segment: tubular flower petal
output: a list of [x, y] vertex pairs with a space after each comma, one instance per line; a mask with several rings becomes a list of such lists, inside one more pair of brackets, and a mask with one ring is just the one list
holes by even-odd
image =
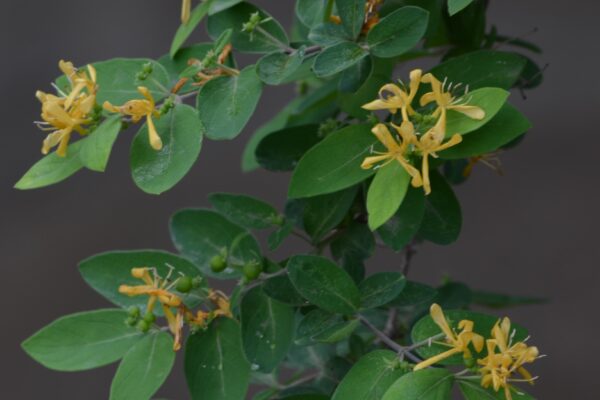
[[189, 21], [191, 14], [191, 0], [183, 0], [182, 3], [181, 20], [183, 24], [187, 24]]
[[463, 97], [455, 98], [450, 91], [446, 91], [443, 83], [438, 80], [435, 76], [429, 73], [422, 77], [421, 82], [430, 84], [432, 91], [425, 94], [421, 97], [420, 102], [421, 106], [424, 106], [432, 102], [437, 102], [437, 108], [433, 115], [438, 115], [448, 110], [453, 110], [461, 113], [472, 119], [480, 120], [485, 117], [485, 111], [479, 107], [475, 106], [470, 106], [466, 104], [467, 100]]
[[421, 80], [422, 71], [419, 69], [415, 69], [410, 74], [410, 81], [408, 91], [406, 89], [394, 84], [387, 84], [382, 87], [379, 92], [379, 99], [373, 101], [362, 106], [362, 108], [370, 111], [383, 110], [387, 110], [393, 114], [397, 113], [397, 111], [401, 109], [403, 120], [408, 122], [409, 116], [415, 113], [411, 104], [418, 91]]

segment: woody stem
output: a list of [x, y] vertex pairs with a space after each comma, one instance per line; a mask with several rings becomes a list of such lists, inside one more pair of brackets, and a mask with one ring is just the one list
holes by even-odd
[[408, 347], [405, 347], [397, 343], [376, 327], [362, 315], [358, 315], [358, 318], [361, 322], [364, 325], [373, 332], [378, 339], [385, 344], [390, 348], [398, 353], [400, 357], [405, 356], [414, 362], [420, 362], [421, 360], [410, 352]]

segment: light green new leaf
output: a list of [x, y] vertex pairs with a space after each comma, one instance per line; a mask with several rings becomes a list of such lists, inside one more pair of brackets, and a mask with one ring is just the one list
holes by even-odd
[[122, 124], [120, 115], [115, 115], [108, 118], [99, 126], [94, 130], [82, 144], [80, 152], [81, 163], [87, 168], [94, 171], [103, 172], [105, 171], [114, 143], [121, 129]]
[[254, 66], [250, 66], [241, 71], [239, 75], [219, 77], [211, 80], [203, 86], [198, 95], [197, 102], [197, 107], [200, 119], [205, 126], [207, 137], [214, 140], [232, 139], [239, 135], [253, 114], [262, 94], [263, 85], [258, 77]]
[[399, 56], [416, 46], [423, 37], [427, 29], [429, 17], [429, 13], [420, 7], [407, 6], [398, 9], [385, 17], [370, 30], [367, 37], [367, 41], [371, 54], [378, 57], [386, 58]]
[[358, 361], [344, 377], [333, 394], [332, 400], [380, 400], [390, 386], [405, 373], [400, 367], [399, 359], [396, 353], [388, 350], [375, 350], [359, 359]]
[[[255, 238], [245, 229], [231, 222], [225, 217], [214, 211], [201, 209], [190, 209], [177, 212], [172, 218], [170, 226], [172, 240], [177, 248], [183, 255], [191, 260], [207, 275], [220, 279], [232, 279], [240, 276], [240, 272], [231, 266], [240, 267], [250, 262], [261, 262], [262, 258], [260, 247]], [[210, 267], [210, 260], [217, 255], [221, 255], [222, 250], [226, 250], [229, 269], [215, 274]]]
[[208, 32], [212, 38], [216, 38], [224, 31], [228, 29], [232, 29], [233, 33], [231, 41], [234, 48], [239, 51], [250, 53], [266, 53], [279, 50], [280, 46], [256, 30], [252, 34], [242, 31], [243, 24], [249, 21], [251, 14], [258, 12], [262, 20], [269, 19], [268, 21], [260, 24], [260, 28], [265, 30], [269, 35], [286, 45], [290, 43], [282, 26], [270, 15], [252, 4], [246, 2], [242, 2], [220, 12], [210, 15], [208, 19]]
[[248, 361], [253, 365], [253, 369], [266, 373], [272, 372], [286, 356], [293, 340], [295, 328], [295, 320], [294, 311], [291, 306], [281, 303], [266, 295], [260, 287], [256, 287], [244, 295], [241, 304], [241, 322], [243, 347]]
[[399, 210], [384, 224], [377, 231], [383, 242], [395, 251], [400, 251], [411, 242], [419, 230], [422, 222], [425, 210], [425, 196], [422, 188], [409, 188]]
[[393, 160], [386, 165], [378, 169], [376, 174], [368, 190], [367, 199], [368, 222], [369, 228], [373, 231], [377, 229], [387, 222], [397, 211], [401, 205], [407, 192], [410, 183], [411, 177], [402, 166], [394, 160]]
[[327, 77], [339, 73], [351, 67], [367, 56], [369, 53], [355, 42], [341, 42], [325, 49], [316, 57], [313, 67], [314, 73], [319, 77]]
[[191, 396], [193, 400], [239, 400], [245, 398], [250, 379], [251, 366], [246, 359], [242, 347], [240, 325], [232, 319], [222, 317], [212, 321], [207, 330], [191, 335], [186, 344], [184, 365], [186, 378]]
[[148, 334], [127, 352], [122, 360], [112, 381], [110, 393], [110, 400], [149, 400], [162, 385], [170, 373], [175, 360], [175, 352], [173, 348], [173, 338], [167, 332], [153, 332]]
[[474, 131], [488, 123], [501, 109], [509, 96], [509, 92], [498, 88], [481, 88], [468, 93], [465, 97], [468, 105], [480, 107], [485, 113], [485, 117], [480, 120], [473, 119], [459, 112], [450, 109], [447, 114], [446, 137], [450, 137], [455, 134], [465, 134]]
[[84, 138], [70, 145], [65, 157], [58, 156], [55, 151], [45, 156], [33, 165], [15, 185], [14, 188], [22, 190], [35, 189], [51, 185], [62, 181], [74, 174], [84, 167], [80, 157], [81, 147], [88, 138]]
[[387, 304], [399, 296], [406, 284], [406, 278], [401, 273], [395, 272], [382, 272], [370, 276], [360, 283], [359, 288], [361, 295], [361, 308], [366, 309], [376, 308]]
[[343, 26], [347, 34], [353, 39], [357, 38], [361, 32], [365, 16], [365, 8], [366, 0], [335, 0], [335, 4], [337, 8]]
[[312, 303], [323, 309], [334, 313], [349, 314], [353, 314], [358, 308], [360, 304], [360, 293], [352, 279], [348, 274], [329, 260], [325, 258], [316, 256], [300, 255], [290, 259], [287, 265], [289, 276], [294, 286], [302, 296]]
[[279, 51], [268, 54], [262, 57], [258, 62], [256, 68], [257, 74], [264, 83], [271, 85], [278, 85], [284, 83], [299, 69], [303, 62], [304, 54], [304, 49], [299, 49], [290, 54], [283, 53]]
[[365, 170], [361, 168], [362, 161], [370, 154], [371, 147], [378, 141], [370, 131], [370, 125], [351, 125], [328, 136], [321, 142], [306, 153], [297, 166], [292, 177], [289, 192], [289, 198], [295, 198], [308, 197], [335, 192], [354, 185], [366, 179], [373, 174], [374, 170]]
[[390, 387], [381, 400], [395, 400], [400, 399], [423, 400], [451, 400], [451, 391], [454, 380], [454, 375], [449, 371], [445, 369], [424, 369], [404, 375], [393, 384]]
[[456, 14], [461, 11], [468, 6], [474, 1], [472, 0], [448, 0], [448, 11], [450, 16], [452, 16]]
[[162, 140], [163, 145], [162, 149], [157, 151], [150, 146], [148, 135], [148, 125], [144, 125], [133, 140], [130, 153], [130, 163], [133, 178], [137, 186], [147, 193], [152, 194], [160, 194], [170, 189], [182, 179], [189, 171], [198, 158], [201, 148], [204, 128], [193, 108], [186, 105], [176, 105], [170, 112], [155, 121], [157, 131]]
[[513, 141], [526, 132], [531, 128], [531, 124], [526, 117], [510, 104], [506, 103], [491, 121], [469, 134], [464, 136], [461, 143], [439, 153], [440, 157], [446, 159], [459, 159], [473, 157], [492, 152]]
[[279, 214], [276, 209], [269, 204], [253, 197], [242, 195], [238, 195], [223, 193], [214, 193], [209, 195], [209, 201], [214, 208], [233, 222], [248, 229], [264, 229], [272, 227], [276, 225]]
[[201, 22], [208, 12], [214, 0], [208, 0], [197, 5], [191, 13], [189, 21], [179, 27], [173, 39], [170, 50], [170, 54], [171, 58], [174, 58], [177, 52]]
[[462, 226], [462, 214], [460, 204], [451, 187], [439, 173], [434, 172], [430, 174], [432, 188], [432, 192], [426, 197], [425, 212], [419, 232], [419, 236], [436, 244], [445, 245], [449, 244], [458, 239]]
[[[459, 380], [459, 386], [460, 390], [463, 395], [465, 400], [506, 400], [506, 396], [503, 388], [496, 392], [491, 388], [487, 389], [483, 388], [478, 382], [472, 382], [464, 380]], [[515, 400], [534, 400], [534, 398], [524, 392], [520, 389], [511, 391], [512, 399]]]
[[143, 337], [142, 333], [124, 323], [128, 316], [126, 311], [111, 309], [106, 309], [67, 315], [56, 320], [42, 329], [22, 343], [23, 349], [38, 362], [48, 368], [61, 371], [77, 371], [90, 369], [106, 365], [118, 360], [139, 340]]

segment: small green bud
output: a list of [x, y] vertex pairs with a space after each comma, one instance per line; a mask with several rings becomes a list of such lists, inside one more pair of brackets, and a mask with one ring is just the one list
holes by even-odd
[[262, 271], [262, 266], [259, 262], [255, 261], [251, 261], [243, 266], [243, 273], [245, 278], [249, 281], [250, 281], [254, 280], [258, 278]]
[[176, 290], [182, 293], [187, 293], [191, 291], [193, 287], [193, 280], [191, 277], [187, 276], [183, 276], [178, 279], [177, 282], [176, 286]]
[[146, 321], [145, 320], [141, 320], [137, 323], [136, 327], [138, 330], [144, 333], [148, 332], [150, 328], [150, 324]]
[[136, 74], [136, 79], [139, 81], [146, 81], [144, 80], [148, 79], [148, 74], [144, 72], [140, 72]]
[[146, 323], [151, 324], [155, 322], [156, 318], [156, 316], [152, 313], [151, 312], [147, 312], [144, 316], [143, 321], [148, 322]]
[[222, 255], [215, 255], [210, 261], [210, 266], [212, 271], [216, 273], [218, 273], [224, 271], [227, 267], [227, 263], [225, 259]]
[[128, 326], [132, 327], [136, 325], [138, 321], [138, 319], [137, 317], [129, 316], [125, 321], [125, 322]]
[[151, 74], [153, 71], [153, 64], [149, 62], [143, 65], [143, 73], [147, 74]]
[[202, 283], [203, 279], [201, 276], [197, 276], [192, 279], [192, 285], [194, 289], [196, 289], [200, 287]]
[[137, 306], [131, 306], [128, 308], [128, 312], [129, 316], [136, 318], [140, 316], [140, 308]]

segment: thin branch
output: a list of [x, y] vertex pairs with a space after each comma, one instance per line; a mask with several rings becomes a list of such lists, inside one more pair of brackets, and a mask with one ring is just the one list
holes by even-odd
[[410, 352], [407, 348], [397, 343], [376, 327], [362, 315], [357, 316], [361, 322], [376, 335], [380, 341], [387, 345], [390, 348], [398, 353], [401, 358], [405, 356], [410, 359], [414, 362], [420, 362], [421, 360]]

